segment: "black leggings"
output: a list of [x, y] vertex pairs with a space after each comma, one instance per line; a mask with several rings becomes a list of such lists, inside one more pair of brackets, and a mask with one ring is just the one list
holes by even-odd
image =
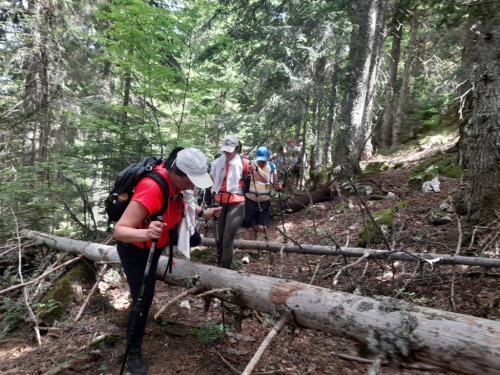
[[128, 344], [130, 348], [140, 348], [142, 343], [148, 314], [153, 298], [155, 290], [156, 276], [156, 271], [159, 259], [164, 248], [157, 248], [154, 254], [148, 276], [145, 282], [144, 293], [140, 304], [137, 303], [144, 274], [149, 254], [149, 250], [138, 247], [132, 244], [128, 244], [118, 241], [117, 244], [117, 249], [129, 286], [133, 302], [128, 318], [127, 325], [127, 334]]

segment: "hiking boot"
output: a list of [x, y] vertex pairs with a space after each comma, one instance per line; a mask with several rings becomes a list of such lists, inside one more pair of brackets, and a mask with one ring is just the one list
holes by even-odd
[[130, 348], [127, 357], [125, 364], [126, 369], [133, 375], [142, 375], [147, 374], [148, 370], [148, 366], [144, 362], [142, 358], [141, 349], [139, 348]]

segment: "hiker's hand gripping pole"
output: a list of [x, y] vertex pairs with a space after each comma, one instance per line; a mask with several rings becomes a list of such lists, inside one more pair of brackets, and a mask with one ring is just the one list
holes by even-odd
[[[120, 375], [123, 375], [124, 370], [126, 361], [129, 351], [129, 339], [132, 335], [135, 325], [135, 320], [137, 311], [139, 310], [142, 304], [146, 282], [147, 278], [148, 278], [152, 262], [157, 246], [158, 239], [152, 239], [152, 245], [148, 257], [140, 289], [138, 298], [136, 303], [133, 307], [133, 318], [131, 326], [127, 340], [127, 345], [121, 368]], [[151, 221], [159, 221], [161, 224], [164, 220], [163, 216], [158, 216]]]

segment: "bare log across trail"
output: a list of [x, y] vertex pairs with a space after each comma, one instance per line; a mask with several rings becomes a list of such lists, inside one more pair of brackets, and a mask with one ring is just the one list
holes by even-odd
[[[318, 186], [315, 190], [310, 193], [310, 195], [304, 192], [295, 193], [289, 198], [285, 199], [283, 198], [282, 204], [284, 209], [288, 209], [294, 212], [300, 211], [309, 206], [313, 204], [329, 201], [331, 201], [333, 196], [338, 194], [332, 192], [330, 185], [326, 184]], [[279, 215], [279, 205], [274, 206], [274, 207], [278, 207], [273, 209], [273, 205], [271, 207], [272, 212], [277, 210], [274, 214]]]
[[[338, 250], [331, 246], [326, 246], [302, 244], [299, 246], [292, 243], [269, 242], [263, 241], [234, 240], [233, 246], [243, 249], [267, 250], [274, 252], [280, 252], [283, 248], [283, 252], [304, 254], [337, 256], [340, 255], [348, 257], [361, 257], [368, 253], [367, 259], [386, 259], [410, 261], [425, 261], [436, 264], [451, 264], [477, 266], [494, 268], [495, 267], [500, 267], [500, 259], [491, 258], [460, 256], [441, 254], [417, 253], [403, 252], [371, 249], [342, 247]], [[203, 237], [201, 245], [215, 247], [215, 239]]]
[[[215, 294], [216, 297], [240, 306], [264, 312], [286, 311], [291, 313], [294, 325], [319, 330], [368, 344], [371, 350], [404, 360], [414, 359], [465, 374], [500, 374], [500, 322], [422, 307], [387, 298], [374, 299], [281, 279], [238, 272], [176, 259], [173, 273], [166, 275], [165, 282], [176, 285], [185, 284], [187, 279], [194, 280], [206, 290], [232, 288], [232, 293]], [[83, 256], [94, 261], [115, 261], [118, 257], [114, 247], [63, 238], [35, 232], [26, 232], [26, 236], [56, 249]], [[168, 259], [162, 256], [156, 271], [157, 278], [161, 280], [167, 265]]]

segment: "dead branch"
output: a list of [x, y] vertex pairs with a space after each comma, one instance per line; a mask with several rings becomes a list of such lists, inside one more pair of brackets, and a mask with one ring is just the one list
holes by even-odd
[[179, 294], [172, 299], [167, 302], [166, 304], [161, 307], [155, 315], [154, 318], [157, 319], [166, 308], [180, 299], [190, 294], [195, 294], [205, 289], [201, 286], [195, 286]]
[[262, 355], [267, 347], [278, 333], [283, 329], [283, 327], [291, 321], [291, 313], [285, 312], [275, 326], [271, 330], [259, 347], [257, 351], [252, 358], [245, 369], [242, 373], [242, 375], [250, 375], [260, 359]]
[[[431, 365], [423, 364], [413, 364], [401, 363], [401, 367], [419, 370], [436, 371], [444, 371], [441, 367]], [[370, 359], [352, 356], [336, 352], [331, 352], [332, 355], [345, 359], [359, 362], [364, 363], [370, 364], [374, 362], [374, 360]], [[391, 364], [387, 361], [383, 361], [381, 365], [388, 365]]]
[[313, 285], [312, 284], [316, 276], [321, 264], [321, 259], [324, 257], [322, 256], [318, 259], [316, 267], [310, 282], [309, 281], [309, 285]]
[[283, 234], [283, 236], [289, 239], [290, 240], [296, 245], [300, 248], [302, 248], [301, 244], [298, 241], [291, 237], [283, 231], [278, 228], [274, 228], [278, 231]]
[[[291, 369], [282, 369], [284, 370], [279, 369], [278, 370], [262, 372], [253, 372], [252, 375], [270, 375], [278, 373], [281, 373], [285, 371], [291, 371]], [[221, 354], [217, 352], [217, 353], [223, 362], [232, 370], [236, 373], [240, 375], [241, 373], [228, 362]]]
[[333, 285], [336, 285], [338, 281], [338, 278], [342, 272], [349, 268], [353, 267], [369, 257], [369, 253], [367, 253], [353, 263], [347, 265], [341, 268], [337, 273], [333, 281]]
[[32, 284], [43, 278], [49, 274], [61, 268], [65, 267], [82, 259], [83, 255], [81, 255], [68, 261], [64, 263], [59, 266], [52, 269], [46, 272], [39, 276], [35, 279], [33, 279], [27, 282], [15, 285], [0, 291], [0, 294], [3, 294], [13, 290], [15, 290]]
[[[27, 310], [31, 318], [35, 325], [35, 329], [34, 327], [38, 345], [40, 346], [42, 345], [40, 332], [38, 324], [38, 320], [31, 307], [29, 301], [30, 303], [28, 292], [25, 286], [23, 289], [24, 301]], [[22, 265], [22, 251], [21, 238], [19, 234], [19, 228], [17, 218], [12, 207], [9, 207], [12, 213], [14, 220], [16, 229], [16, 233], [18, 246], [18, 256], [19, 260], [18, 265], [18, 271], [21, 282], [23, 282]]]
[[232, 291], [234, 289], [232, 288], [219, 288], [221, 289], [216, 289], [205, 292], [196, 296], [196, 297], [201, 298], [206, 296], [209, 295], [217, 293]]
[[91, 297], [96, 290], [103, 277], [107, 271], [108, 270], [108, 266], [109, 265], [105, 264], [102, 269], [97, 278], [96, 282], [90, 292], [86, 298], [77, 315], [73, 323], [77, 323], [79, 319], [85, 308], [90, 300]]

